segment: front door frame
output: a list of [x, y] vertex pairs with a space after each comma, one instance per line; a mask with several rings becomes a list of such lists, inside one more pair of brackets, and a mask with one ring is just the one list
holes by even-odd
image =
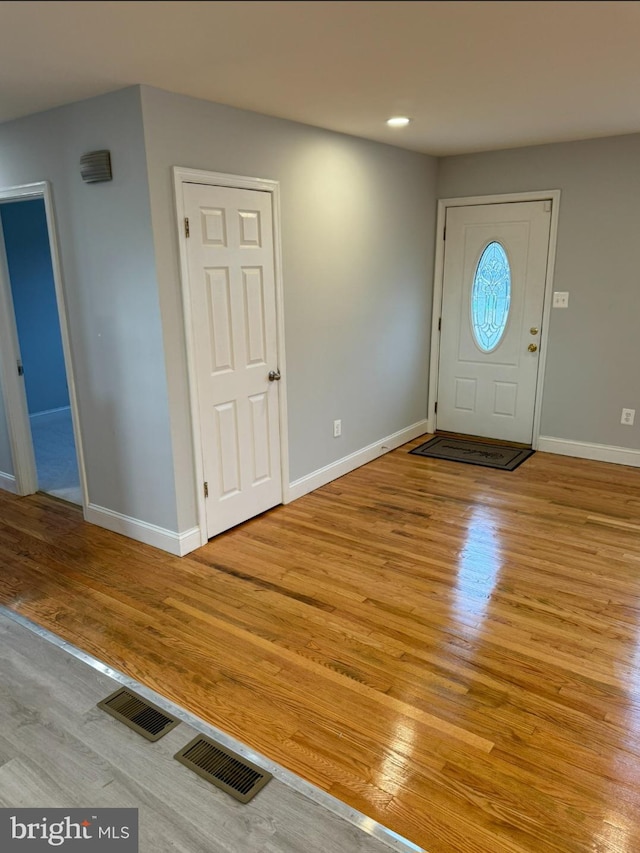
[[[17, 363], [20, 353], [10, 279], [3, 236], [0, 232], [0, 389], [4, 398], [17, 494], [23, 496], [35, 493], [38, 489], [36, 465], [23, 375], [18, 374]], [[52, 188], [49, 180], [27, 184], [0, 188], [0, 202], [15, 202], [43, 198], [46, 217], [50, 254], [68, 390], [83, 509], [85, 512], [88, 505], [88, 493], [82, 439], [79, 426], [79, 411], [70, 340], [69, 325], [54, 210]]]
[[443, 199], [438, 199], [432, 318], [427, 430], [432, 433], [437, 430], [437, 417], [436, 408], [438, 388], [440, 347], [440, 326], [444, 281], [445, 231], [447, 208], [456, 207], [536, 201], [549, 201], [551, 205], [551, 215], [548, 258], [546, 267], [542, 327], [540, 341], [533, 423], [532, 449], [537, 449], [539, 436], [546, 358], [555, 264], [560, 196], [560, 190], [550, 190]]
[[278, 357], [278, 367], [283, 378], [279, 385], [280, 455], [281, 461], [282, 503], [289, 503], [289, 472], [285, 348], [284, 321], [284, 290], [283, 286], [279, 181], [200, 170], [183, 167], [173, 167], [174, 192], [177, 220], [184, 325], [186, 345], [191, 420], [198, 523], [202, 546], [208, 542], [205, 495], [202, 486], [205, 479], [202, 452], [202, 439], [198, 400], [195, 341], [191, 325], [191, 310], [187, 248], [187, 240], [184, 227], [185, 215], [182, 187], [186, 183], [254, 190], [271, 193], [273, 220], [273, 245], [276, 309], [276, 330]]

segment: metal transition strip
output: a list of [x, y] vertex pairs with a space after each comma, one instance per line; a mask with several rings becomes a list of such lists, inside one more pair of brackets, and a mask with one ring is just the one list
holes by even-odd
[[22, 615], [0, 604], [0, 615], [4, 616], [122, 685], [135, 691], [165, 711], [270, 773], [279, 781], [374, 838], [386, 844], [392, 849], [401, 853], [427, 853], [423, 848], [353, 808], [237, 740], [221, 730], [197, 717], [190, 712], [125, 674], [112, 668], [92, 655], [83, 651]]

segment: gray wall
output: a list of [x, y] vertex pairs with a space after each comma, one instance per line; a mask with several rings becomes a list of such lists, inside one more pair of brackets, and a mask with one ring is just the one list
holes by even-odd
[[[177, 524], [164, 357], [151, 225], [139, 89], [136, 87], [0, 125], [0, 188], [47, 179], [52, 182], [80, 408], [80, 418], [91, 503], [174, 531]], [[111, 149], [114, 173], [113, 182], [91, 185], [82, 183], [79, 171], [80, 156], [87, 151], [104, 148]], [[8, 449], [0, 418], [0, 467]]]
[[[142, 102], [160, 297], [163, 316], [181, 530], [192, 525], [195, 517], [187, 380], [171, 166], [180, 166], [279, 180], [281, 189], [284, 298], [291, 481], [293, 481], [426, 417], [433, 262], [436, 160], [423, 155], [258, 114], [142, 87]], [[344, 431], [341, 439], [332, 438], [332, 421], [341, 417]]]
[[[638, 329], [640, 302], [638, 275], [640, 268], [640, 134], [620, 137], [524, 148], [444, 158], [439, 163], [438, 195], [445, 198], [544, 189], [561, 189], [555, 290], [570, 291], [569, 309], [551, 311], [550, 338], [544, 392], [541, 433], [555, 438], [640, 449], [640, 336]], [[637, 408], [636, 426], [626, 427], [620, 424], [621, 407]]]
[[[565, 439], [640, 448], [640, 337], [637, 333], [640, 199], [640, 135], [436, 159], [364, 140], [144, 87], [133, 88], [0, 125], [0, 187], [48, 179], [53, 185], [91, 503], [172, 530], [184, 531], [196, 523], [185, 350], [171, 166], [175, 165], [278, 180], [281, 186], [283, 267], [291, 480], [297, 479], [426, 417], [435, 198], [559, 188], [562, 192], [555, 289], [570, 291], [570, 309], [552, 313], [541, 433]], [[81, 182], [78, 163], [82, 152], [105, 147], [112, 150], [114, 182], [90, 186]], [[0, 472], [12, 473], [4, 413], [0, 399]], [[619, 425], [621, 407], [638, 408], [638, 425], [628, 429]], [[331, 426], [335, 418], [343, 419], [343, 437], [333, 440]]]

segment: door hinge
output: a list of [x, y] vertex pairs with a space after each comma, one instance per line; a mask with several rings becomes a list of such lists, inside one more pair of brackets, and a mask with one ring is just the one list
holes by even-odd
[[17, 360], [17, 369], [19, 377], [24, 375], [24, 368], [22, 362], [19, 360]]
[[207, 498], [208, 498], [209, 495], [208, 482], [205, 481], [203, 485], [204, 497]]
[[184, 223], [185, 237], [188, 238], [190, 237], [190, 228], [189, 219], [190, 218], [186, 217], [184, 219]]
[[438, 323], [438, 331], [441, 331], [441, 325], [442, 321], [440, 317]]
[[443, 241], [446, 241], [446, 224], [443, 231]]
[[434, 411], [435, 414], [437, 414], [438, 404], [439, 403], [435, 402]]

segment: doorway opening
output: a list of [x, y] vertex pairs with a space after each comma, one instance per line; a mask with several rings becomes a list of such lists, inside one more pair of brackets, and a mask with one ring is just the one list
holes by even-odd
[[15, 478], [15, 491], [22, 496], [40, 491], [77, 505], [83, 506], [82, 469], [79, 460], [73, 401], [69, 378], [68, 344], [63, 316], [64, 306], [56, 254], [52, 241], [53, 232], [49, 197], [43, 185], [0, 193], [0, 259], [2, 270], [0, 285], [4, 318], [2, 322], [2, 366], [4, 399]]

